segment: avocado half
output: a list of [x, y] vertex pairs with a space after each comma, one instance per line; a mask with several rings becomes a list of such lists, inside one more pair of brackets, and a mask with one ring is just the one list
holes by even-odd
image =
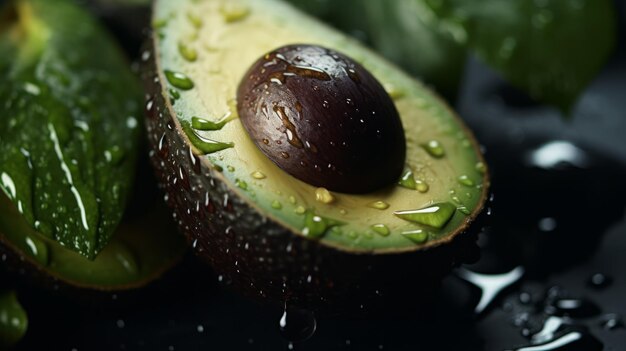
[[[487, 198], [489, 182], [485, 164], [473, 135], [444, 103], [424, 86], [354, 40], [322, 24], [278, 0], [182, 0], [177, 2], [158, 0], [154, 3], [153, 34], [142, 56], [144, 63], [143, 77], [148, 91], [146, 107], [148, 137], [153, 149], [151, 157], [168, 202], [181, 229], [197, 252], [215, 268], [221, 280], [253, 295], [308, 304], [336, 302], [361, 304], [361, 297], [387, 295], [407, 287], [406, 279], [412, 279], [414, 297], [426, 294], [456, 264], [475, 258], [476, 222]], [[326, 47], [352, 57], [381, 82], [400, 115], [406, 141], [406, 167], [398, 182], [366, 194], [335, 193], [308, 184], [289, 175], [262, 153], [248, 135], [237, 115], [237, 86], [256, 59], [277, 48], [294, 43], [304, 43]], [[371, 164], [370, 172], [381, 172], [377, 164]]]

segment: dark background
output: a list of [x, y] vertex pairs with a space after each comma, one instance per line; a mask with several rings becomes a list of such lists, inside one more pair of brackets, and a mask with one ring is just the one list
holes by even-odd
[[[626, 60], [624, 3], [618, 2], [621, 15], [619, 47], [609, 63], [580, 99], [569, 119], [562, 118], [556, 109], [535, 103], [502, 81], [495, 72], [473, 59], [468, 61], [462, 87], [454, 107], [475, 132], [485, 151], [492, 175], [494, 199], [487, 233], [481, 237], [482, 260], [467, 268], [484, 273], [502, 273], [520, 265], [525, 267], [526, 275], [507, 289], [479, 316], [473, 312], [481, 291], [453, 274], [444, 280], [441, 293], [429, 312], [388, 311], [387, 315], [353, 317], [322, 315], [317, 317], [317, 331], [310, 339], [291, 345], [298, 350], [505, 350], [529, 344], [529, 336], [540, 330], [545, 319], [552, 314], [553, 295], [581, 299], [584, 308], [565, 330], [583, 330], [590, 339], [564, 350], [626, 350], [626, 329], [618, 322], [615, 328], [607, 328], [605, 319], [612, 317], [619, 321], [626, 313], [626, 222]], [[66, 296], [26, 285], [19, 288], [19, 296], [30, 317], [29, 331], [17, 350], [286, 350], [290, 345], [278, 328], [283, 309], [246, 300], [220, 286], [209, 269], [190, 257], [183, 264], [156, 284], [141, 292], [128, 294], [102, 294], [92, 297]], [[125, 26], [104, 13], [103, 19], [124, 41], [129, 52], [136, 54], [137, 43], [124, 36]], [[532, 156], [547, 145], [567, 145], [551, 153], [555, 161], [549, 165], [533, 163]], [[594, 286], [588, 282], [594, 273], [602, 273], [610, 280], [605, 287]]]

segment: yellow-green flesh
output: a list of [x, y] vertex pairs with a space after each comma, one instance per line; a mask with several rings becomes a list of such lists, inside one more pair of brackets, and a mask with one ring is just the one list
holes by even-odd
[[[155, 30], [155, 52], [160, 79], [165, 85], [163, 93], [169, 97], [171, 88], [180, 94], [171, 107], [180, 122], [190, 123], [193, 116], [216, 122], [227, 117], [236, 117], [218, 131], [194, 131], [202, 137], [221, 142], [233, 142], [235, 147], [204, 155], [207, 161], [222, 168], [224, 181], [265, 215], [281, 223], [301, 236], [305, 218], [303, 210], [346, 223], [337, 229], [329, 230], [320, 240], [327, 245], [358, 251], [381, 251], [413, 248], [420, 245], [430, 245], [454, 232], [480, 207], [483, 199], [484, 166], [472, 139], [459, 121], [448, 108], [424, 86], [355, 41], [277, 0], [157, 0], [153, 23]], [[245, 72], [259, 57], [278, 47], [297, 43], [316, 44], [340, 51], [365, 66], [383, 85], [394, 100], [404, 126], [407, 143], [407, 164], [417, 180], [426, 183], [428, 190], [424, 192], [393, 185], [375, 192], [361, 195], [333, 193], [334, 202], [327, 204], [316, 200], [316, 188], [294, 178], [279, 168], [260, 152], [243, 128], [236, 115], [236, 90]], [[448, 223], [439, 229], [404, 220], [394, 215], [394, 211], [419, 209], [440, 202], [450, 202], [458, 208]], [[179, 89], [162, 74], [166, 70], [184, 74], [194, 83], [192, 89]], [[422, 145], [433, 141], [440, 142], [445, 153], [444, 157], [436, 157], [428, 153]], [[419, 244], [401, 233], [423, 229], [427, 234], [427, 240]], [[390, 207], [380, 210], [367, 205], [377, 201], [386, 202]], [[371, 164], [371, 172], [381, 171], [376, 164]], [[390, 233], [380, 229], [382, 223]]]

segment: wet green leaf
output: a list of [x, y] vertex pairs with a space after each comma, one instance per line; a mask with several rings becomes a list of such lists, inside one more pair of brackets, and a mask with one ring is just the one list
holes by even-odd
[[104, 248], [121, 218], [132, 181], [139, 134], [141, 90], [126, 61], [111, 38], [89, 15], [70, 1], [62, 0], [22, 0], [9, 3], [3, 8], [0, 17], [0, 74], [3, 78], [0, 95], [0, 187], [32, 227], [42, 234], [89, 258], [93, 258]]
[[579, 95], [595, 76], [606, 61], [614, 46], [616, 29], [616, 15], [611, 0], [478, 0], [474, 1], [456, 0], [419, 0], [428, 5], [432, 12], [441, 22], [440, 27], [449, 31], [475, 51], [480, 58], [499, 71], [513, 85], [527, 92], [534, 99], [556, 105], [564, 111], [568, 111]]

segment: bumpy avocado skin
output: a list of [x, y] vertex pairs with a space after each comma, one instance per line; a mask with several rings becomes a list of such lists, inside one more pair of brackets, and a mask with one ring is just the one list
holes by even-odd
[[484, 217], [483, 210], [476, 218], [468, 218], [463, 229], [439, 245], [413, 251], [390, 254], [358, 253], [337, 249], [297, 235], [254, 208], [223, 180], [218, 171], [195, 153], [179, 122], [172, 113], [167, 97], [167, 85], [157, 70], [154, 49], [158, 36], [154, 35], [147, 43], [144, 56], [142, 75], [147, 94], [145, 113], [149, 144], [152, 148], [151, 159], [162, 189], [166, 194], [166, 202], [173, 211], [178, 225], [197, 254], [214, 268], [221, 282], [248, 296], [279, 302], [288, 302], [315, 309], [356, 311], [377, 306], [387, 308], [392, 304], [406, 308], [422, 306], [430, 301], [442, 278], [458, 265], [475, 261], [479, 254], [476, 242], [478, 232], [483, 227]]

